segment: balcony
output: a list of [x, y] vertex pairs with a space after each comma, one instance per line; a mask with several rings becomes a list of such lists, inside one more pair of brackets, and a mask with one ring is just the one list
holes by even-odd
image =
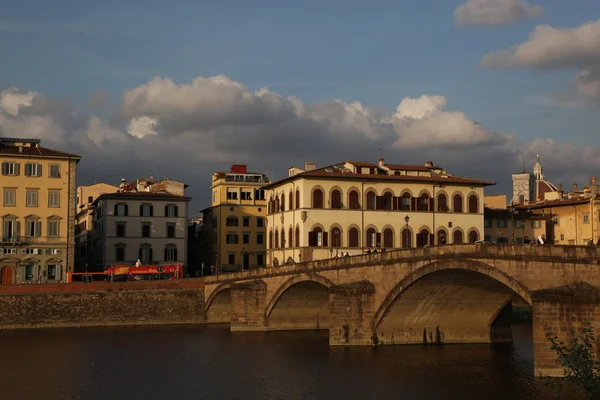
[[52, 237], [44, 236], [36, 237], [17, 235], [7, 235], [1, 237], [0, 244], [5, 245], [28, 244], [51, 243], [66, 243], [67, 237]]
[[25, 237], [24, 237], [20, 235], [3, 235], [1, 238], [0, 243], [4, 245], [11, 244], [18, 244], [25, 243]]

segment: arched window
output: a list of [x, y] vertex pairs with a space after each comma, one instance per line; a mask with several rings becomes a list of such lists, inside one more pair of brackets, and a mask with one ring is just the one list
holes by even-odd
[[453, 212], [458, 213], [462, 213], [463, 211], [463, 199], [461, 195], [460, 194], [456, 194], [453, 198]]
[[275, 208], [273, 212], [274, 213], [275, 213], [279, 212], [280, 208], [280, 203], [279, 198], [280, 197], [276, 196], [275, 201]]
[[273, 246], [274, 243], [273, 242], [273, 231], [269, 231], [269, 242], [268, 244], [270, 249], [271, 249], [275, 248]]
[[282, 212], [285, 211], [285, 194], [282, 193], [281, 202], [281, 210]]
[[334, 209], [340, 209], [342, 208], [342, 204], [341, 193], [339, 190], [336, 189], [331, 192], [331, 208]]
[[368, 228], [366, 234], [366, 239], [367, 247], [376, 247], [376, 239], [377, 233], [375, 229], [373, 228]]
[[296, 209], [299, 209], [300, 207], [300, 192], [298, 188], [296, 191]]
[[472, 229], [469, 233], [469, 243], [475, 243], [478, 239], [479, 241], [479, 236], [477, 231], [473, 230]]
[[178, 261], [178, 250], [176, 245], [172, 244], [167, 244], [164, 249], [164, 261], [169, 261], [171, 262]]
[[277, 249], [279, 248], [279, 231], [276, 230], [275, 233], [275, 237], [274, 248]]
[[412, 236], [411, 232], [408, 228], [404, 228], [402, 232], [402, 248], [411, 248], [412, 246]]
[[293, 198], [293, 194], [290, 190], [288, 198], [289, 200], [289, 209], [292, 210], [294, 209]]
[[359, 246], [359, 232], [357, 228], [353, 227], [349, 229], [348, 235], [349, 247], [354, 248], [360, 247]]
[[430, 235], [429, 231], [425, 228], [424, 227], [419, 233], [417, 237], [417, 247], [423, 247], [429, 244], [429, 235]]
[[448, 210], [447, 202], [447, 198], [445, 194], [441, 193], [443, 194], [439, 194], [437, 198], [437, 211], [440, 212], [447, 212]]
[[453, 244], [462, 244], [463, 242], [463, 233], [459, 230], [455, 230], [453, 234]]
[[285, 248], [286, 242], [285, 236], [285, 232], [283, 228], [281, 231], [281, 248]]
[[394, 246], [394, 234], [391, 228], [386, 228], [383, 233], [384, 238], [383, 239], [383, 246], [386, 248], [393, 248]]
[[341, 231], [338, 227], [334, 227], [331, 231], [331, 246], [334, 247], [341, 247]]
[[349, 194], [349, 208], [353, 210], [357, 210], [360, 209], [359, 194], [356, 190], [352, 190]]
[[316, 227], [310, 232], [309, 233], [309, 246], [312, 247], [326, 247], [328, 246], [327, 241], [327, 232], [323, 232], [323, 231], [320, 227]]
[[300, 231], [299, 227], [296, 227], [295, 232], [295, 245], [296, 247], [300, 247]]
[[403, 210], [410, 211], [411, 209], [411, 197], [410, 193], [406, 192], [401, 196], [401, 200], [400, 209]]
[[417, 210], [420, 211], [428, 211], [429, 209], [429, 194], [425, 193], [424, 193], [419, 197], [418, 202], [418, 206]]
[[447, 241], [446, 236], [446, 232], [443, 230], [439, 230], [437, 234], [437, 245], [445, 245]]
[[370, 191], [367, 194], [367, 209], [370, 210], [375, 210], [375, 202], [376, 196], [374, 192]]
[[322, 190], [317, 188], [313, 191], [312, 196], [312, 208], [318, 209], [322, 209], [323, 207], [323, 192]]
[[478, 213], [478, 199], [476, 195], [470, 195], [468, 199], [468, 212], [471, 213]]
[[385, 192], [383, 198], [383, 209], [386, 210], [392, 210], [393, 208], [393, 194], [390, 192]]
[[288, 231], [288, 238], [289, 242], [288, 243], [288, 247], [294, 247], [293, 236], [293, 231], [291, 226]]

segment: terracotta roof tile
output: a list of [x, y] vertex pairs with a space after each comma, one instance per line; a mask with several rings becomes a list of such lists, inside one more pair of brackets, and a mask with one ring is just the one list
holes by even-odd
[[64, 152], [43, 147], [25, 147], [0, 145], [0, 154], [6, 155], [10, 155], [32, 157], [42, 157], [65, 158], [76, 158], [80, 160], [81, 156], [70, 153]]

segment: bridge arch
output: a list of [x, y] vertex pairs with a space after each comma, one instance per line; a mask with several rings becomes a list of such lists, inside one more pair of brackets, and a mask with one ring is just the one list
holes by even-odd
[[231, 321], [231, 284], [226, 283], [218, 286], [209, 296], [206, 302], [205, 309], [206, 321], [214, 323], [226, 323]]
[[328, 320], [329, 288], [335, 285], [332, 281], [318, 274], [300, 274], [289, 279], [282, 284], [272, 296], [265, 310], [265, 320], [270, 330], [324, 329], [328, 327]]
[[531, 304], [531, 294], [527, 287], [505, 273], [492, 266], [478, 261], [468, 260], [442, 260], [429, 263], [415, 270], [395, 285], [378, 307], [373, 318], [373, 327], [381, 342], [410, 343], [436, 342], [440, 343], [463, 342], [484, 342], [512, 340], [508, 305], [517, 294]]

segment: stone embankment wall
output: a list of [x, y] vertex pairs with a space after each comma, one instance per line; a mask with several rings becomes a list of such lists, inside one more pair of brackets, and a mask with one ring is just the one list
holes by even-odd
[[177, 281], [161, 281], [109, 283], [79, 283], [36, 285], [20, 285], [0, 286], [0, 329], [20, 329], [100, 326], [154, 325], [163, 324], [195, 324], [205, 322], [204, 285], [202, 280], [190, 279]]

